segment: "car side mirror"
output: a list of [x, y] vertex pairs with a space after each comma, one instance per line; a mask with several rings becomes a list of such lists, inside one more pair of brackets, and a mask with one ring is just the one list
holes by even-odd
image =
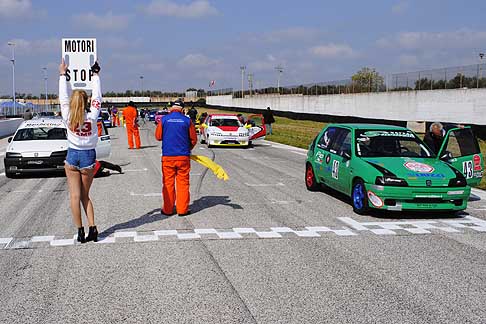
[[252, 126], [249, 124], [245, 124], [245, 126], [243, 126], [247, 129], [250, 129]]
[[9, 137], [8, 139], [8, 143], [10, 143], [13, 139], [13, 137]]
[[442, 160], [443, 160], [447, 161], [452, 159], [453, 157], [452, 153], [448, 151], [447, 151], [439, 158]]

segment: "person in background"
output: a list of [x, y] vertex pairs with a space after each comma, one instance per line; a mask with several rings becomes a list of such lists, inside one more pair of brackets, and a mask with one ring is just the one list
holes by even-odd
[[266, 111], [264, 111], [263, 115], [266, 128], [266, 133], [267, 135], [271, 135], [273, 134], [272, 129], [272, 124], [275, 123], [275, 118], [274, 120], [273, 111], [268, 106]]
[[[98, 141], [97, 121], [99, 114], [102, 100], [99, 74], [100, 68], [97, 62], [90, 68], [94, 74], [92, 78], [93, 84], [91, 102], [85, 90], [74, 90], [70, 96], [68, 90], [68, 83], [66, 78], [66, 74], [68, 67], [62, 59], [59, 69], [59, 100], [63, 119], [67, 126], [67, 130], [68, 150], [65, 162], [65, 170], [70, 196], [70, 203], [73, 220], [78, 230], [77, 242], [98, 241], [98, 233], [94, 218], [94, 210], [92, 202], [89, 196], [89, 192], [94, 178], [94, 169], [96, 158], [96, 152], [95, 148]], [[89, 228], [88, 236], [86, 237], [82, 223], [81, 214], [81, 203], [87, 216]]]
[[115, 127], [120, 126], [120, 122], [118, 116], [118, 110], [117, 108], [113, 106], [111, 110], [112, 122], [112, 126]]
[[197, 136], [195, 126], [191, 120], [182, 114], [182, 110], [185, 104], [181, 101], [177, 100], [173, 104], [168, 115], [165, 115], [157, 126], [155, 136], [158, 141], [162, 141], [162, 163], [163, 185], [162, 193], [163, 197], [163, 201], [162, 214], [169, 216], [173, 214], [174, 210], [174, 205], [179, 216], [185, 216], [190, 214], [189, 206], [190, 200], [190, 172], [191, 164], [190, 159], [191, 151], [197, 143]]
[[241, 123], [241, 124], [245, 125], [247, 121], [245, 117], [240, 113], [236, 115], [238, 116], [237, 117], [238, 119]]
[[133, 139], [135, 138], [135, 148], [140, 150], [141, 144], [138, 120], [138, 112], [135, 105], [133, 101], [130, 101], [127, 107], [123, 111], [122, 113], [125, 121], [127, 133], [129, 150], [134, 148], [134, 143]]
[[441, 148], [442, 144], [444, 140], [445, 133], [446, 133], [443, 126], [440, 122], [435, 122], [431, 124], [429, 128], [429, 132], [426, 133], [424, 137], [424, 141], [429, 148], [436, 154], [438, 154]]
[[26, 120], [31, 120], [33, 117], [33, 115], [29, 108], [27, 109], [26, 110], [23, 115], [23, 119]]
[[198, 112], [193, 105], [192, 105], [188, 112], [188, 115], [193, 123], [194, 124], [196, 123], [196, 119], [198, 114]]

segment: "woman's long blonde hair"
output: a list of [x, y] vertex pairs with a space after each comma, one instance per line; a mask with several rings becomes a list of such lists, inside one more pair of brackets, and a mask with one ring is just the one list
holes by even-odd
[[74, 90], [71, 97], [70, 101], [69, 120], [70, 128], [73, 130], [77, 129], [82, 126], [85, 120], [85, 110], [87, 106], [88, 100], [88, 96], [86, 92], [82, 90]]

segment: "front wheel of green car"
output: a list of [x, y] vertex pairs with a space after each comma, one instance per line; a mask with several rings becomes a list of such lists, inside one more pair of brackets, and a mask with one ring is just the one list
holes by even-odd
[[319, 185], [316, 180], [312, 166], [309, 162], [306, 167], [306, 174], [305, 179], [307, 190], [312, 191], [316, 191], [319, 189]]
[[368, 213], [369, 211], [368, 199], [365, 186], [363, 180], [359, 179], [355, 181], [353, 185], [351, 198], [354, 212], [360, 215], [364, 215]]

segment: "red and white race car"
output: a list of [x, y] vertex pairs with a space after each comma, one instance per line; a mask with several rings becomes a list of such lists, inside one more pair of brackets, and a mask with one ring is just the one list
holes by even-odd
[[228, 114], [209, 114], [200, 128], [201, 131], [200, 142], [208, 144], [208, 147], [215, 146], [237, 146], [248, 147], [254, 139], [264, 138], [265, 134], [265, 126], [257, 126], [257, 122], [263, 121], [260, 115], [259, 120], [255, 114], [255, 122], [251, 118], [244, 126], [240, 121], [236, 115]]

